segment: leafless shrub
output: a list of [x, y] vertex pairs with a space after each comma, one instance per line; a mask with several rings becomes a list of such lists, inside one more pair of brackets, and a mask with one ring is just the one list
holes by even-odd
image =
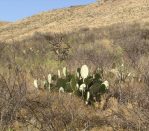
[[[148, 90], [147, 86], [143, 83], [121, 83], [113, 86], [112, 84], [110, 87], [110, 91], [107, 95], [106, 100], [104, 104], [104, 108], [96, 108], [85, 106], [83, 101], [76, 96], [67, 94], [68, 93], [61, 94], [54, 92], [49, 93], [43, 90], [40, 90], [37, 92], [34, 90], [31, 91], [27, 90], [26, 85], [27, 85], [24, 73], [20, 71], [13, 75], [18, 77], [11, 77], [10, 84], [8, 77], [7, 78], [1, 75], [0, 80], [1, 85], [0, 88], [0, 102], [1, 122], [0, 124], [1, 130], [11, 129], [26, 130], [28, 129], [33, 130], [45, 131], [52, 130], [80, 130], [91, 130], [95, 128], [100, 129], [105, 129], [105, 126], [115, 130], [125, 129], [126, 130], [130, 129], [133, 130], [145, 130], [149, 128], [148, 117], [147, 117], [149, 107]], [[121, 96], [119, 90], [119, 86], [121, 86]], [[13, 74], [15, 72], [13, 67]]]
[[7, 79], [4, 75], [0, 74], [0, 97], [0, 113], [1, 111], [0, 118], [1, 118], [0, 122], [0, 126], [1, 130], [5, 130], [11, 126], [16, 119], [17, 116], [16, 115], [17, 113], [24, 104], [25, 100], [26, 90], [26, 84], [25, 79], [22, 73], [22, 72], [17, 71], [12, 73], [14, 73], [14, 75], [12, 76], [10, 76], [10, 73]]
[[[0, 72], [0, 124], [0, 130], [15, 129], [19, 128], [19, 130], [39, 130], [43, 131], [56, 130], [91, 130], [95, 128], [106, 130], [105, 126], [113, 130], [149, 130], [149, 124], [148, 122], [149, 118], [149, 93], [148, 54], [149, 50], [148, 41], [148, 29], [140, 27], [138, 24], [130, 25], [114, 25], [109, 27], [97, 29], [83, 29], [78, 32], [74, 32], [66, 35], [50, 35], [37, 33], [34, 37], [19, 44], [16, 43], [0, 48], [1, 57], [0, 62], [3, 72]], [[33, 77], [39, 77], [41, 78], [47, 75], [48, 70], [46, 69], [50, 62], [47, 60], [55, 60], [56, 56], [61, 61], [65, 60], [65, 62], [73, 68], [86, 63], [92, 67], [99, 66], [105, 68], [109, 68], [114, 63], [121, 63], [121, 58], [125, 64], [126, 62], [131, 73], [131, 68], [137, 75], [139, 74], [143, 80], [139, 81], [128, 81], [117, 83], [110, 83], [110, 90], [105, 98], [105, 100], [98, 104], [104, 103], [103, 108], [98, 108], [88, 107], [77, 97], [65, 93], [60, 95], [54, 92], [50, 93], [50, 94], [43, 90], [37, 91], [33, 90], [29, 90], [31, 83], [27, 82], [26, 77], [26, 73], [22, 71], [22, 69], [26, 63], [26, 67]], [[110, 42], [106, 47], [105, 40]], [[67, 43], [73, 45], [67, 47]], [[56, 52], [58, 48], [59, 53]], [[66, 47], [62, 45], [66, 45]]]
[[2, 54], [1, 54], [3, 50], [5, 47], [5, 43], [0, 43], [0, 59], [1, 57]]
[[67, 42], [64, 42], [63, 38], [64, 40], [64, 35], [62, 34], [55, 34], [51, 36], [47, 34], [46, 33], [45, 37], [49, 42], [51, 49], [51, 51], [53, 51], [57, 57], [58, 60], [61, 61], [66, 60], [66, 58], [67, 58], [69, 54], [70, 46]]

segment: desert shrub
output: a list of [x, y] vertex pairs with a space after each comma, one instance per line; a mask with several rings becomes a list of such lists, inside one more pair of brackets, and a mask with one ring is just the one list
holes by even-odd
[[87, 115], [91, 112], [91, 108], [86, 107], [85, 108], [84, 103], [81, 99], [74, 95], [70, 95], [65, 93], [61, 94], [53, 92], [54, 93], [49, 93], [43, 90], [35, 91], [37, 90], [30, 90], [28, 86], [27, 82], [25, 78], [26, 74], [22, 71], [17, 71], [19, 70], [14, 67], [10, 70], [10, 74], [7, 76], [1, 74], [0, 77], [0, 93], [1, 91], [0, 98], [0, 112], [1, 117], [0, 128], [2, 130], [40, 130], [44, 131], [53, 130], [63, 130], [63, 129], [67, 130], [86, 129], [90, 128], [89, 122], [92, 121], [91, 123], [93, 124], [93, 119]]
[[0, 103], [1, 121], [0, 126], [1, 130], [13, 129], [16, 130], [28, 130], [26, 129], [35, 130], [41, 130], [45, 131], [52, 130], [84, 130], [82, 129], [90, 130], [109, 129], [114, 130], [118, 130], [122, 129], [127, 130], [145, 130], [149, 128], [148, 117], [148, 105], [149, 107], [148, 87], [145, 83], [126, 81], [128, 82], [121, 82], [116, 84], [110, 83], [110, 89], [107, 95], [102, 97], [105, 99], [101, 99], [101, 103], [105, 103], [102, 107], [98, 108], [94, 108], [91, 106], [85, 106], [84, 101], [77, 96], [68, 94], [69, 93], [48, 92], [45, 90], [35, 90], [37, 89], [30, 90], [28, 83], [26, 79], [26, 74], [13, 65], [9, 73], [6, 77], [4, 74], [1, 74], [0, 81], [1, 85], [0, 88], [1, 92]]
[[17, 118], [17, 113], [25, 103], [26, 97], [25, 99], [27, 89], [26, 86], [26, 82], [24, 77], [24, 73], [20, 71], [15, 67], [16, 68], [12, 67], [14, 68], [9, 69], [9, 73], [6, 75], [0, 74], [0, 107], [1, 117], [0, 126], [0, 130], [5, 130], [9, 128]]
[[[32, 37], [20, 42], [13, 41], [15, 42], [9, 46], [4, 50], [1, 56], [1, 63], [6, 63], [8, 57], [11, 53], [7, 50], [9, 47], [9, 50], [13, 48], [17, 59], [18, 64], [19, 64], [25, 68], [30, 68], [30, 65], [34, 66], [36, 62], [36, 64], [48, 68], [49, 71], [53, 66], [49, 64], [53, 62], [59, 66], [57, 60], [61, 60], [71, 68], [76, 67], [74, 66], [81, 65], [87, 62], [88, 65], [95, 65], [95, 63], [105, 67], [109, 67], [111, 65], [115, 62], [116, 63], [121, 62], [122, 58], [127, 64], [130, 64], [132, 68], [138, 68], [137, 64], [142, 55], [148, 55], [148, 29], [146, 25], [134, 24], [130, 24], [120, 23], [122, 24], [117, 24], [105, 27], [88, 29], [81, 29], [78, 31], [65, 34], [61, 33], [57, 34], [48, 33], [44, 34], [36, 32]], [[108, 41], [110, 44], [111, 48], [106, 47]], [[59, 54], [56, 53], [57, 48], [59, 48]], [[50, 67], [46, 66], [50, 65]]]
[[1, 116], [0, 129], [3, 130], [11, 129], [14, 130], [25, 130], [29, 129], [34, 130], [57, 130], [66, 129], [70, 130], [76, 128], [82, 128], [87, 121], [85, 114], [84, 114], [87, 110], [88, 109], [83, 110], [83, 106], [84, 106], [81, 100], [73, 96], [64, 95], [66, 94], [61, 95], [53, 93], [54, 94], [46, 95], [42, 96], [42, 91], [39, 96], [36, 94], [32, 92], [33, 93], [26, 92], [26, 86], [22, 83], [15, 83], [15, 87], [13, 84], [12, 87], [7, 83], [5, 77], [4, 79], [3, 76], [0, 77], [1, 87], [0, 86], [1, 91], [0, 104], [1, 104], [0, 108]]
[[[21, 42], [15, 42], [12, 44], [4, 43], [6, 44], [0, 43], [0, 113], [1, 117], [0, 126], [1, 130], [13, 129], [26, 130], [30, 128], [32, 130], [63, 130], [61, 129], [70, 130], [90, 130], [96, 128], [106, 130], [107, 128], [113, 130], [148, 130], [149, 126], [148, 119], [149, 99], [149, 75], [148, 71], [149, 69], [148, 58], [149, 46], [147, 25], [133, 24], [130, 25], [121, 23], [107, 27], [89, 29], [85, 28], [76, 32], [65, 34], [46, 34], [36, 33], [33, 37]], [[80, 66], [85, 63], [90, 66], [91, 72], [97, 67], [101, 67], [102, 74], [102, 78], [101, 82], [103, 82], [103, 78], [109, 80], [109, 78], [104, 73], [111, 68], [114, 62], [116, 66], [122, 64], [127, 65], [128, 73], [134, 74], [127, 81], [118, 80], [118, 82], [114, 82], [113, 77], [110, 83], [110, 88], [107, 93], [102, 95], [100, 101], [98, 108], [93, 108], [93, 106], [85, 106], [83, 100], [78, 97], [80, 95], [70, 95], [67, 93], [58, 93], [58, 88], [50, 93], [43, 89], [38, 89], [40, 90], [33, 89], [33, 78], [46, 80], [50, 71], [52, 74], [64, 65], [66, 65], [73, 72], [75, 68]], [[49, 41], [59, 41], [63, 36], [62, 45], [70, 45], [69, 51], [67, 52], [65, 57], [58, 56], [55, 52], [55, 46], [60, 44], [49, 44]], [[73, 90], [69, 88], [68, 92], [73, 92]], [[62, 53], [64, 48], [60, 46]], [[26, 68], [25, 72], [21, 71]], [[26, 74], [30, 73], [31, 77]]]

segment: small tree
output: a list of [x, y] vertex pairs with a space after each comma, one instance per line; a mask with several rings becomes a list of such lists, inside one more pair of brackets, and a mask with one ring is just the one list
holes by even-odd
[[66, 60], [69, 54], [70, 46], [68, 43], [64, 42], [64, 35], [62, 34], [54, 34], [52, 37], [48, 35], [45, 36], [46, 38], [49, 42], [51, 49], [51, 51], [53, 51], [57, 57], [58, 61], [63, 62], [61, 61]]

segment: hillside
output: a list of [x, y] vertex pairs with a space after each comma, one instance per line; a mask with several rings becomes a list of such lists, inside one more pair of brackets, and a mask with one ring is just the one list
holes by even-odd
[[75, 6], [63, 9], [59, 9], [42, 13], [10, 24], [0, 23], [0, 52], [0, 131], [25, 131], [29, 130], [34, 131], [149, 131], [149, 0], [102, 0], [103, 2], [82, 6]]
[[77, 30], [81, 28], [88, 27], [92, 28], [93, 27], [100, 27], [114, 24], [119, 23], [129, 23], [136, 22], [144, 24], [142, 23], [149, 21], [149, 1], [147, 0], [118, 0], [111, 2], [112, 1], [107, 1], [101, 4], [95, 3], [88, 5], [82, 6], [78, 6], [61, 9], [59, 9], [47, 12], [44, 12], [31, 17], [29, 17], [11, 24], [7, 25], [3, 27], [0, 27], [0, 41], [8, 41], [11, 39], [20, 40], [32, 35], [35, 32], [65, 32]]
[[4, 22], [0, 21], [0, 27], [8, 24], [10, 22]]

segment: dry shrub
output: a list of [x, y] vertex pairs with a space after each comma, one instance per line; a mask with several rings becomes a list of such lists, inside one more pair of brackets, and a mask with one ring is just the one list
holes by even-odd
[[17, 72], [12, 72], [15, 74], [12, 76], [10, 76], [10, 72], [8, 77], [7, 77], [1, 74], [0, 75], [0, 119], [0, 130], [5, 130], [9, 128], [17, 118], [17, 113], [25, 103], [26, 90], [26, 82], [24, 77], [22, 73], [23, 72], [21, 72], [14, 70]]
[[141, 80], [144, 81], [149, 87], [149, 59], [148, 55], [144, 55], [146, 56], [142, 56], [138, 62], [138, 71], [141, 75]]
[[[19, 130], [39, 130], [43, 131], [56, 130], [91, 130], [96, 128], [98, 130], [105, 130], [107, 126], [111, 130], [149, 130], [149, 124], [148, 122], [149, 118], [149, 77], [148, 51], [149, 53], [148, 29], [137, 24], [131, 25], [119, 24], [121, 25], [114, 25], [109, 27], [97, 29], [83, 29], [75, 33], [75, 32], [65, 35], [64, 43], [71, 44], [71, 50], [68, 57], [65, 62], [73, 69], [85, 63], [91, 67], [98, 66], [102, 67], [106, 69], [115, 62], [121, 62], [122, 58], [124, 63], [127, 63], [129, 69], [133, 69], [137, 75], [141, 75], [141, 81], [130, 81], [118, 83], [110, 83], [110, 90], [102, 103], [104, 103], [102, 108], [98, 109], [91, 107], [85, 106], [83, 102], [77, 97], [65, 93], [60, 95], [57, 93], [48, 93], [44, 91], [37, 91], [29, 92], [27, 89], [29, 84], [26, 80], [26, 75], [19, 69], [23, 66], [32, 72], [31, 75], [34, 77], [41, 77], [46, 76], [49, 70], [46, 69], [54, 69], [57, 63], [51, 68], [50, 64], [53, 63], [56, 56], [52, 53], [48, 42], [42, 34], [38, 33], [31, 39], [24, 41], [20, 44], [7, 45], [4, 49], [2, 45], [0, 55], [1, 61], [0, 59], [1, 68], [5, 67], [11, 69], [11, 75], [7, 69], [6, 74], [1, 73], [0, 80], [0, 130], [14, 129]], [[45, 64], [46, 61], [50, 62]], [[12, 66], [17, 65], [15, 68]], [[49, 68], [44, 65], [50, 66]], [[50, 38], [54, 40], [54, 37]]]
[[[116, 125], [115, 129], [116, 128], [120, 128], [128, 130], [147, 130], [149, 127], [148, 119], [149, 111], [149, 98], [148, 94], [149, 94], [148, 86], [144, 83], [143, 83], [135, 81], [134, 82], [122, 83], [117, 84], [113, 86], [111, 86], [110, 91], [110, 96], [113, 96], [111, 97], [109, 98], [107, 103], [104, 108], [108, 109], [112, 109], [113, 113], [112, 113], [113, 125]], [[112, 97], [114, 97], [114, 103], [113, 100], [111, 105], [110, 103], [112, 102], [110, 101]]]
[[11, 129], [20, 130], [29, 130], [27, 129], [38, 131], [47, 131], [51, 130], [55, 131], [64, 130], [102, 130], [106, 129], [113, 130], [146, 130], [149, 128], [148, 117], [149, 110], [148, 87], [144, 83], [136, 82], [120, 83], [115, 85], [111, 85], [109, 93], [104, 96], [103, 103], [103, 107], [100, 106], [96, 108], [90, 106], [86, 106], [82, 100], [76, 96], [66, 93], [60, 94], [56, 92], [52, 92], [50, 93], [43, 90], [34, 90], [30, 91], [26, 89], [26, 85], [25, 75], [23, 72], [17, 73], [17, 79], [10, 79], [15, 80], [14, 85], [9, 83], [7, 79], [1, 75], [0, 82], [2, 86], [0, 87], [1, 91], [0, 99], [1, 125], [1, 130]]
[[36, 99], [33, 101], [34, 100], [29, 100], [28, 105], [27, 104], [29, 114], [28, 115], [35, 119], [35, 123], [33, 123], [33, 127], [36, 128], [37, 126], [39, 130], [61, 130], [65, 129], [68, 130], [83, 129], [83, 128], [86, 122], [87, 124], [88, 119], [86, 113], [87, 113], [88, 115], [89, 111], [86, 107], [85, 109], [83, 102], [78, 98], [74, 96], [70, 96], [69, 94], [64, 94], [52, 93], [44, 96], [44, 98]]
[[51, 93], [47, 92], [44, 90], [28, 90], [27, 86], [28, 86], [26, 79], [26, 74], [22, 71], [14, 67], [11, 68], [13, 69], [9, 69], [9, 73], [4, 75], [5, 74], [0, 75], [0, 124], [0, 130], [28, 130], [28, 129], [32, 130], [47, 131], [52, 130], [54, 131], [66, 129], [67, 130], [71, 130], [82, 129], [86, 128], [86, 124], [89, 120], [87, 114], [91, 113], [91, 109], [88, 108], [84, 106], [84, 102], [76, 96], [67, 94]]

